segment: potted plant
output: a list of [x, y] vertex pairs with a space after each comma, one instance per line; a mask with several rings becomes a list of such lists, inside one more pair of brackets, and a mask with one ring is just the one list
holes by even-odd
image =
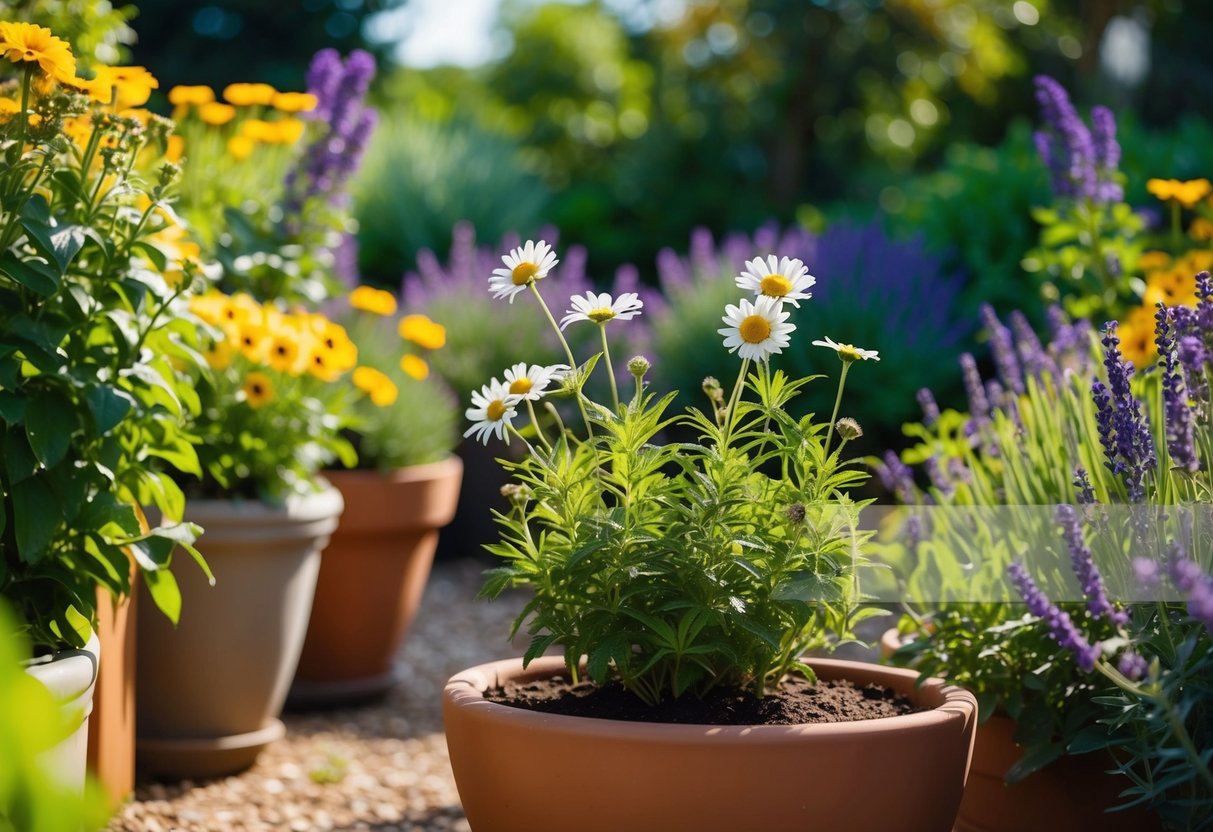
[[356, 402], [348, 436], [358, 452], [358, 467], [350, 470], [329, 469], [324, 475], [341, 493], [347, 508], [324, 553], [306, 638], [289, 696], [290, 705], [329, 705], [356, 702], [382, 694], [394, 684], [393, 660], [420, 603], [438, 541], [438, 529], [450, 522], [457, 504], [463, 465], [451, 452], [456, 443], [458, 411], [451, 392], [429, 372], [429, 362], [415, 352], [402, 349], [404, 343], [426, 352], [441, 348], [446, 340], [444, 327], [419, 314], [396, 318], [396, 298], [390, 293], [362, 285], [349, 295], [350, 312], [341, 317], [358, 349], [362, 368], [353, 379], [367, 386], [368, 395]]
[[[219, 291], [199, 299], [191, 308], [212, 329], [204, 344], [210, 367], [195, 378], [203, 407], [194, 427], [205, 476], [184, 486], [191, 495], [190, 514], [210, 524], [202, 546], [215, 562], [218, 582], [213, 592], [197, 583], [184, 589], [198, 604], [175, 630], [150, 622], [139, 630], [139, 650], [174, 656], [139, 673], [139, 767], [157, 775], [210, 776], [247, 768], [266, 744], [283, 733], [280, 713], [302, 647], [323, 548], [342, 510], [341, 496], [319, 473], [335, 459], [354, 465], [354, 449], [342, 435], [354, 400], [367, 394], [355, 383], [371, 370], [356, 367], [357, 349], [343, 327], [313, 310], [337, 288], [338, 253], [350, 224], [342, 190], [374, 122], [374, 111], [360, 106], [374, 66], [368, 54], [355, 53], [335, 86], [327, 81], [308, 93], [282, 93], [265, 84], [233, 84], [223, 89], [221, 102], [209, 88], [175, 88], [168, 93], [180, 115], [179, 137], [191, 159], [178, 208], [198, 229], [197, 242], [220, 262]], [[321, 57], [342, 63], [329, 49]]]
[[[77, 680], [55, 694], [70, 705], [76, 718], [64, 778], [83, 783], [85, 735], [98, 668], [96, 627], [99, 607], [130, 594], [132, 574], [140, 574], [166, 621], [177, 620], [181, 602], [169, 564], [175, 548], [184, 546], [207, 572], [193, 545], [198, 528], [182, 521], [183, 497], [165, 471], [200, 471], [182, 422], [198, 401], [182, 377], [199, 359], [185, 344], [195, 327], [181, 316], [199, 267], [195, 253], [174, 245], [175, 223], [165, 206], [180, 172], [166, 157], [171, 123], [131, 107], [152, 76], [120, 68], [99, 68], [95, 80], [78, 77], [70, 47], [42, 26], [0, 22], [0, 51], [19, 78], [0, 102], [5, 163], [0, 170], [0, 437], [3, 449], [0, 477], [0, 591], [37, 653], [29, 672], [56, 686], [67, 676]], [[144, 521], [144, 508], [155, 508], [165, 520], [153, 529]], [[118, 651], [106, 661], [120, 668]]]
[[[846, 641], [856, 620], [857, 509], [845, 490], [865, 477], [842, 457], [860, 426], [837, 416], [848, 371], [876, 353], [824, 339], [816, 342], [842, 359], [834, 411], [827, 424], [789, 417], [785, 406], [810, 379], [790, 379], [768, 361], [791, 343], [786, 301], [807, 299], [808, 274], [800, 261], [756, 258], [736, 282], [756, 296], [725, 308], [724, 346], [741, 357], [733, 388], [705, 379], [710, 408], [670, 418], [665, 412], [674, 394], [659, 397], [644, 387], [650, 363], [640, 356], [627, 363], [633, 381], [621, 399], [609, 352], [608, 328], [642, 311], [636, 295], [573, 297], [561, 324], [598, 329], [601, 352], [579, 366], [538, 289], [556, 259], [542, 241], [511, 251], [488, 284], [496, 297], [536, 303], [561, 338], [569, 370], [554, 384], [552, 367], [527, 368], [535, 400], [567, 392], [576, 406], [554, 433], [537, 422], [532, 401], [496, 378], [472, 396], [470, 435], [507, 435], [528, 449], [522, 461], [509, 464], [511, 510], [499, 516], [503, 536], [491, 548], [506, 564], [492, 571], [482, 593], [491, 598], [510, 586], [528, 586], [535, 595], [515, 624], [532, 636], [525, 657], [475, 667], [452, 677], [444, 692], [444, 719], [452, 766], [468, 821], [475, 830], [671, 828], [718, 829], [754, 828], [949, 829], [963, 789], [977, 711], [971, 694], [935, 681], [916, 687], [913, 675], [864, 664], [804, 657], [808, 651]], [[772, 717], [802, 688], [812, 698], [876, 685], [859, 699], [880, 705], [873, 713], [840, 705], [828, 724], [810, 724], [797, 712]], [[694, 428], [701, 442], [658, 446], [652, 439], [671, 418]], [[582, 394], [585, 378], [597, 367], [606, 368], [610, 400], [602, 406]], [[561, 678], [545, 708], [571, 707], [562, 713], [527, 710], [524, 691], [544, 688], [554, 675]], [[889, 784], [893, 793], [880, 802], [865, 798], [873, 781]], [[566, 423], [585, 431], [578, 440]], [[550, 646], [563, 655], [542, 657]]]

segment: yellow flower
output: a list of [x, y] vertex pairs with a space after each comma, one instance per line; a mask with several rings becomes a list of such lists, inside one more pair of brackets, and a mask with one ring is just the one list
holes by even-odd
[[227, 150], [228, 154], [238, 161], [244, 161], [252, 154], [255, 148], [256, 144], [253, 140], [243, 135], [238, 135], [230, 138], [227, 143]]
[[353, 308], [378, 315], [385, 316], [393, 315], [397, 309], [396, 297], [390, 292], [367, 286], [359, 286], [350, 293], [349, 300], [350, 304]]
[[10, 61], [16, 63], [36, 63], [44, 75], [67, 84], [76, 78], [76, 62], [68, 43], [53, 35], [49, 29], [34, 24], [22, 22], [0, 22], [0, 52]]
[[276, 136], [278, 143], [285, 144], [293, 144], [298, 141], [303, 136], [305, 129], [305, 125], [300, 119], [294, 118], [285, 118], [272, 123], [275, 128]]
[[183, 137], [179, 135], [172, 135], [168, 137], [165, 155], [166, 161], [175, 163], [180, 161], [184, 153], [185, 145], [185, 141]]
[[1142, 270], [1147, 271], [1163, 268], [1170, 264], [1170, 257], [1166, 252], [1154, 250], [1144, 252], [1139, 258], [1138, 265]]
[[1208, 179], [1201, 179], [1182, 181], [1171, 179], [1150, 179], [1147, 183], [1147, 191], [1162, 201], [1174, 200], [1186, 207], [1191, 208], [1213, 190], [1213, 186]]
[[259, 372], [250, 372], [245, 379], [242, 389], [246, 401], [252, 408], [257, 409], [267, 404], [273, 400], [274, 392], [272, 382], [266, 374]]
[[231, 343], [225, 338], [214, 341], [205, 353], [205, 358], [209, 366], [216, 370], [223, 370], [230, 366], [233, 355]]
[[398, 396], [398, 390], [395, 384], [383, 373], [371, 367], [362, 366], [355, 369], [353, 375], [353, 381], [356, 387], [368, 394], [374, 404], [381, 407], [387, 406], [395, 402]]
[[446, 342], [446, 328], [423, 315], [415, 314], [402, 318], [398, 326], [399, 335], [406, 340], [416, 344], [424, 349], [435, 350], [444, 346]]
[[310, 93], [292, 92], [279, 92], [274, 95], [271, 102], [276, 109], [288, 113], [309, 112], [315, 109], [318, 103], [316, 96]]
[[400, 365], [401, 370], [407, 375], [417, 380], [424, 380], [429, 376], [430, 370], [429, 366], [426, 361], [415, 355], [411, 354], [406, 354], [401, 358]]
[[1213, 222], [1203, 217], [1197, 217], [1192, 222], [1188, 230], [1188, 234], [1193, 240], [1202, 241], [1206, 241], [1213, 240]]
[[1120, 348], [1123, 356], [1140, 369], [1153, 362], [1156, 353], [1155, 336], [1155, 311], [1152, 307], [1144, 305], [1135, 308], [1130, 311], [1125, 321], [1121, 322], [1117, 333], [1120, 339]]
[[0, 123], [5, 123], [20, 110], [20, 106], [18, 102], [12, 99], [6, 98], [0, 98]]
[[297, 372], [301, 351], [298, 336], [283, 328], [271, 336], [267, 350], [267, 362], [271, 367], [280, 372], [293, 374]]
[[233, 105], [242, 106], [267, 105], [272, 102], [277, 92], [272, 86], [262, 83], [235, 83], [227, 86], [223, 92], [223, 98]]
[[264, 326], [248, 322], [238, 326], [237, 333], [237, 343], [243, 355], [250, 361], [256, 363], [262, 363], [266, 359], [270, 338]]
[[1159, 271], [1151, 273], [1143, 298], [1143, 307], [1153, 310], [1159, 301], [1169, 307], [1185, 305], [1192, 306], [1196, 303], [1195, 283], [1191, 276], [1196, 272], [1188, 272], [1177, 269], [1167, 271]]
[[276, 143], [279, 138], [279, 131], [272, 123], [259, 119], [246, 119], [240, 123], [240, 134], [251, 140], [266, 143]]
[[170, 89], [168, 93], [168, 101], [175, 106], [199, 106], [215, 101], [214, 91], [209, 86], [201, 85], [190, 86], [186, 85], [178, 85]]
[[116, 110], [123, 110], [144, 105], [148, 100], [152, 90], [159, 87], [159, 82], [146, 68], [139, 66], [109, 67], [102, 66], [97, 69], [93, 83], [93, 93], [101, 103], [112, 103]]
[[216, 126], [220, 126], [228, 123], [235, 117], [236, 112], [235, 108], [229, 105], [218, 102], [210, 102], [199, 107], [199, 116], [204, 123]]
[[190, 311], [200, 319], [212, 325], [219, 325], [223, 320], [223, 314], [227, 304], [227, 297], [216, 291], [209, 292], [191, 297], [189, 303]]

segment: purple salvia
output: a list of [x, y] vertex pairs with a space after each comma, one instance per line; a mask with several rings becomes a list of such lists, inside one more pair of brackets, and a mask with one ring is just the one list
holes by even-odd
[[1076, 499], [1079, 504], [1084, 505], [1093, 505], [1096, 501], [1093, 487], [1090, 481], [1088, 473], [1084, 467], [1080, 466], [1075, 469], [1075, 476], [1072, 483], [1077, 491]]
[[940, 409], [933, 394], [929, 388], [921, 388], [917, 394], [917, 400], [923, 412], [923, 424], [929, 428], [934, 426], [938, 421], [941, 415]]
[[1139, 680], [1145, 676], [1148, 670], [1148, 664], [1145, 658], [1134, 651], [1126, 649], [1118, 659], [1117, 667], [1120, 673], [1130, 680], [1135, 681]]
[[1175, 348], [1174, 332], [1170, 324], [1170, 316], [1166, 307], [1160, 302], [1156, 313], [1156, 342], [1162, 374], [1161, 382], [1164, 410], [1165, 433], [1168, 453], [1174, 466], [1192, 473], [1200, 469], [1196, 451], [1192, 412], [1181, 376], [1181, 370]]
[[981, 424], [988, 420], [990, 413], [990, 406], [986, 396], [985, 389], [974, 357], [969, 353], [963, 353], [959, 360], [961, 366], [964, 385], [968, 398], [969, 412], [974, 422]]
[[1105, 618], [1112, 623], [1122, 627], [1128, 620], [1127, 613], [1114, 607], [1108, 598], [1101, 575], [1085, 542], [1077, 512], [1072, 506], [1063, 504], [1057, 507], [1056, 519], [1060, 526], [1070, 555], [1071, 565], [1087, 601], [1087, 607], [1092, 616]]
[[1191, 618], [1203, 624], [1209, 633], [1213, 636], [1213, 579], [1203, 573], [1199, 565], [1190, 559], [1181, 545], [1173, 542], [1169, 556], [1169, 572], [1172, 581], [1177, 588], [1188, 596], [1188, 613]]
[[1010, 331], [998, 318], [992, 306], [985, 302], [980, 308], [980, 316], [989, 336], [989, 341], [998, 375], [1004, 387], [1015, 394], [1022, 394], [1024, 390], [1023, 376], [1016, 354], [1013, 339]]
[[1008, 576], [1031, 613], [1042, 620], [1055, 642], [1073, 654], [1080, 669], [1091, 672], [1102, 652], [1098, 645], [1091, 645], [1074, 624], [1069, 615], [1051, 602], [1039, 588], [1019, 562], [1012, 562], [1007, 568]]

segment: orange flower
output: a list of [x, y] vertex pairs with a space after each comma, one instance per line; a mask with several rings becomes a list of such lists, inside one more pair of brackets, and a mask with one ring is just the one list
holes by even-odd
[[1213, 190], [1213, 184], [1206, 178], [1183, 181], [1172, 179], [1150, 179], [1147, 183], [1147, 191], [1162, 201], [1174, 200], [1186, 207], [1191, 208]]
[[53, 35], [49, 29], [31, 23], [6, 21], [0, 23], [0, 52], [10, 61], [16, 63], [36, 63], [44, 75], [63, 83], [69, 83], [76, 78], [76, 62], [68, 43]]
[[395, 384], [383, 373], [373, 368], [363, 366], [355, 369], [353, 375], [353, 381], [356, 387], [368, 394], [374, 404], [381, 407], [388, 406], [395, 402], [398, 396], [398, 390]]
[[259, 372], [250, 372], [246, 377], [242, 389], [245, 399], [252, 408], [257, 409], [267, 404], [273, 400], [274, 394], [273, 384], [266, 374]]
[[435, 350], [444, 346], [446, 341], [446, 328], [423, 315], [415, 314], [404, 317], [400, 322], [398, 329], [399, 335], [406, 340], [416, 344], [424, 349]]
[[397, 307], [396, 297], [390, 292], [367, 286], [359, 286], [350, 293], [349, 300], [350, 304], [353, 308], [382, 316], [389, 316], [395, 314]]

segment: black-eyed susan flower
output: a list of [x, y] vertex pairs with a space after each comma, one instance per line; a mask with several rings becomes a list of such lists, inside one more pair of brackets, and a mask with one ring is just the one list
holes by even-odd
[[272, 86], [262, 83], [234, 83], [228, 85], [223, 92], [223, 98], [231, 104], [238, 106], [248, 106], [267, 105], [271, 104], [277, 92]]
[[271, 99], [272, 106], [282, 112], [291, 113], [310, 112], [315, 109], [318, 103], [317, 97], [309, 92], [277, 92]]
[[1156, 356], [1155, 332], [1156, 328], [1155, 307], [1143, 305], [1130, 310], [1124, 321], [1119, 324], [1117, 331], [1120, 341], [1120, 350], [1123, 357], [1132, 362], [1139, 370], [1152, 362]]
[[509, 394], [518, 396], [522, 399], [534, 401], [541, 399], [552, 382], [559, 380], [568, 367], [562, 364], [546, 366], [536, 365], [528, 365], [523, 361], [505, 370], [504, 375]]
[[266, 361], [269, 342], [269, 334], [262, 325], [249, 321], [238, 326], [236, 342], [242, 354], [251, 362], [260, 363]]
[[553, 267], [559, 262], [551, 248], [545, 241], [528, 241], [524, 246], [516, 248], [502, 258], [505, 268], [496, 268], [489, 280], [489, 289], [495, 299], [508, 298], [511, 303], [517, 294], [536, 281], [545, 278]]
[[395, 314], [397, 307], [396, 297], [390, 292], [367, 286], [359, 286], [350, 293], [349, 300], [351, 306], [356, 309], [382, 316], [389, 316]]
[[744, 359], [767, 360], [770, 355], [780, 353], [790, 342], [789, 334], [797, 327], [787, 322], [790, 312], [784, 310], [779, 301], [769, 297], [759, 297], [752, 303], [747, 299], [740, 300], [738, 305], [726, 305], [726, 313], [721, 320], [728, 326], [718, 329], [718, 333], [725, 336], [724, 346]]
[[418, 356], [411, 354], [405, 354], [400, 361], [400, 369], [408, 376], [416, 380], [423, 380], [429, 377], [430, 371], [428, 363], [423, 359]]
[[102, 66], [97, 69], [93, 83], [93, 87], [101, 103], [112, 104], [115, 110], [123, 110], [134, 107], [140, 107], [148, 101], [152, 90], [159, 88], [159, 81], [143, 66], [124, 66], [110, 67]]
[[268, 375], [255, 371], [247, 374], [242, 385], [242, 390], [245, 400], [252, 408], [257, 409], [271, 402], [274, 396], [274, 390], [272, 382]]
[[212, 342], [209, 348], [205, 351], [204, 355], [205, 359], [210, 367], [216, 370], [223, 370], [230, 366], [233, 356], [233, 349], [230, 341], [225, 338], [219, 338]]
[[579, 321], [591, 321], [602, 325], [613, 319], [630, 320], [640, 313], [644, 305], [635, 292], [622, 293], [616, 300], [608, 293], [597, 294], [591, 291], [582, 296], [573, 296], [570, 300], [571, 307], [561, 321], [560, 328], [565, 329], [569, 324]]
[[355, 369], [352, 378], [354, 385], [368, 395], [372, 402], [376, 405], [382, 407], [390, 405], [395, 402], [398, 396], [398, 390], [395, 384], [383, 373], [371, 367], [362, 366]]
[[465, 415], [468, 420], [473, 422], [472, 426], [463, 434], [465, 438], [471, 436], [487, 445], [490, 436], [505, 438], [506, 430], [512, 423], [520, 397], [509, 393], [508, 385], [494, 378], [479, 391], [475, 391], [471, 394], [472, 406], [466, 410]]
[[808, 273], [807, 267], [798, 259], [783, 257], [781, 260], [770, 254], [765, 261], [760, 257], [746, 262], [746, 268], [735, 280], [737, 286], [742, 289], [754, 292], [756, 296], [766, 296], [799, 307], [799, 301], [811, 298], [811, 293], [806, 291], [816, 283], [816, 278]]
[[825, 338], [813, 341], [812, 344], [834, 350], [842, 362], [848, 365], [859, 360], [871, 360], [880, 361], [878, 351], [864, 349], [848, 344], [838, 343], [826, 336]]
[[280, 372], [287, 373], [293, 373], [298, 372], [301, 355], [301, 350], [298, 335], [284, 328], [271, 334], [265, 350], [265, 359], [269, 366]]
[[1207, 179], [1202, 178], [1193, 180], [1183, 181], [1172, 179], [1150, 179], [1147, 183], [1147, 191], [1162, 201], [1174, 200], [1185, 207], [1190, 208], [1194, 206], [1213, 191], [1213, 184]]
[[69, 83], [76, 78], [76, 61], [67, 42], [53, 35], [49, 29], [31, 23], [6, 21], [0, 23], [0, 54], [13, 63], [35, 63], [44, 75], [62, 83]]
[[398, 326], [399, 335], [406, 340], [428, 350], [434, 350], [442, 348], [446, 342], [446, 328], [422, 314], [412, 314], [402, 318]]

